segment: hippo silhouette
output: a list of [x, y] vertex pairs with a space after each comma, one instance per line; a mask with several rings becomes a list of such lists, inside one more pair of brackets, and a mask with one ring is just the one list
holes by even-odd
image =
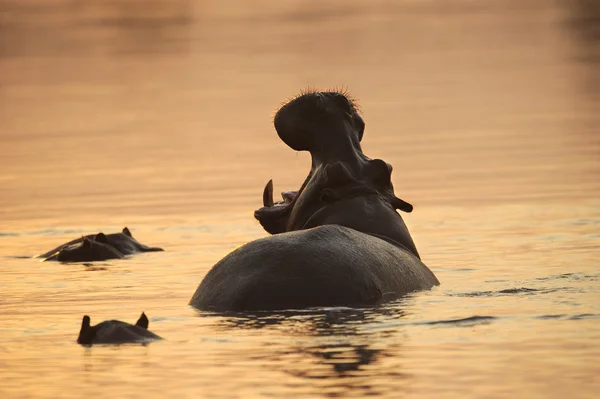
[[160, 340], [162, 338], [148, 330], [149, 320], [143, 312], [135, 325], [116, 320], [111, 320], [102, 322], [94, 326], [90, 326], [90, 317], [86, 315], [83, 318], [80, 332], [76, 342], [83, 345], [100, 344], [144, 343], [156, 340]]
[[[64, 257], [72, 250], [79, 248], [75, 245], [82, 243], [86, 239], [90, 241], [94, 241], [111, 247], [121, 255], [117, 257], [122, 259], [125, 255], [129, 255], [141, 252], [148, 252], [163, 251], [163, 248], [149, 247], [140, 243], [133, 237], [129, 229], [126, 226], [121, 233], [115, 233], [106, 235], [102, 233], [87, 235], [61, 245], [43, 254], [36, 256], [39, 258], [44, 258], [44, 261], [62, 261], [58, 258], [61, 251], [66, 251]], [[109, 251], [95, 251], [96, 257], [84, 261], [97, 261], [111, 259], [116, 257], [101, 257], [102, 253], [109, 255]], [[76, 262], [81, 260], [67, 260], [72, 262]], [[91, 257], [91, 253], [88, 250], [88, 253]]]
[[120, 259], [124, 257], [122, 253], [118, 251], [111, 246], [107, 244], [106, 237], [104, 234], [100, 233], [93, 239], [84, 238], [82, 242], [78, 245], [65, 248], [60, 250], [55, 256], [55, 260], [61, 262], [87, 262], [114, 259]]
[[272, 181], [268, 182], [263, 193], [263, 205], [254, 216], [271, 236], [253, 241], [235, 250], [213, 266], [200, 284], [190, 301], [190, 305], [198, 309], [222, 311], [269, 310], [323, 306], [356, 306], [371, 305], [415, 291], [429, 289], [440, 282], [422, 261], [403, 219], [396, 210], [412, 212], [412, 205], [396, 197], [391, 180], [392, 167], [382, 160], [368, 158], [362, 151], [360, 144], [366, 125], [349, 96], [336, 92], [309, 92], [301, 95], [287, 103], [277, 112], [274, 122], [277, 133], [286, 144], [296, 151], [309, 151], [312, 159], [311, 170], [299, 190], [283, 193], [283, 200], [274, 204]]

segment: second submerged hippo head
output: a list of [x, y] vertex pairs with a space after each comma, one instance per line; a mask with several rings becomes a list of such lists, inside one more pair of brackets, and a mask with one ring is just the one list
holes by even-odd
[[312, 159], [310, 172], [298, 192], [288, 192], [283, 201], [274, 204], [272, 182], [267, 183], [263, 195], [263, 207], [255, 211], [255, 217], [268, 232], [272, 234], [304, 229], [325, 224], [339, 224], [398, 243], [418, 255], [411, 237], [396, 209], [408, 212], [412, 212], [412, 205], [396, 197], [391, 180], [392, 167], [383, 160], [369, 158], [362, 152], [361, 143], [364, 134], [365, 124], [354, 101], [347, 95], [334, 91], [330, 92], [311, 92], [300, 95], [284, 105], [276, 114], [274, 121], [278, 136], [291, 148], [298, 151], [309, 151]]
[[114, 248], [109, 244], [106, 236], [102, 233], [99, 233], [92, 239], [85, 237], [78, 246], [65, 248], [59, 251], [55, 259], [60, 262], [84, 262], [99, 261], [111, 259], [120, 259], [124, 257], [123, 254]]
[[135, 325], [117, 320], [110, 320], [102, 322], [94, 326], [91, 326], [91, 320], [89, 316], [85, 315], [82, 320], [81, 328], [76, 342], [83, 345], [102, 344], [144, 343], [154, 340], [160, 340], [162, 338], [148, 330], [149, 320], [143, 312]]

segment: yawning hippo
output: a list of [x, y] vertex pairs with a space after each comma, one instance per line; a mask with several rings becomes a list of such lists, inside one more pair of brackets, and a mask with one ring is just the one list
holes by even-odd
[[76, 342], [83, 345], [100, 344], [144, 343], [156, 340], [163, 339], [162, 338], [148, 330], [149, 320], [143, 312], [135, 325], [116, 320], [105, 321], [94, 326], [90, 326], [90, 317], [86, 315], [83, 318], [80, 333]]
[[272, 197], [272, 182], [268, 183], [263, 194], [264, 206], [255, 212], [255, 216], [271, 236], [253, 241], [230, 253], [210, 270], [191, 299], [190, 305], [200, 309], [223, 311], [268, 310], [317, 306], [352, 306], [369, 305], [414, 291], [428, 289], [439, 283], [434, 274], [421, 262], [419, 254], [403, 220], [396, 210], [411, 212], [413, 206], [396, 197], [391, 181], [391, 166], [382, 160], [369, 158], [363, 154], [360, 144], [365, 125], [354, 104], [347, 96], [337, 92], [311, 92], [299, 96], [282, 107], [275, 116], [275, 127], [280, 138], [295, 151], [310, 151], [313, 165], [299, 191], [286, 193], [282, 202], [274, 203]]
[[[76, 245], [82, 243], [84, 239], [93, 240], [109, 246], [115, 250], [120, 254], [119, 258], [140, 252], [148, 252], [163, 251], [163, 248], [149, 247], [140, 243], [133, 237], [129, 229], [126, 226], [121, 233], [110, 234], [106, 235], [102, 233], [87, 235], [71, 241], [43, 254], [37, 256], [37, 258], [44, 258], [44, 261], [52, 261], [59, 260], [58, 256], [61, 251], [69, 251], [78, 248]], [[112, 259], [115, 257], [109, 257], [103, 258], [99, 256], [93, 260], [103, 260]]]

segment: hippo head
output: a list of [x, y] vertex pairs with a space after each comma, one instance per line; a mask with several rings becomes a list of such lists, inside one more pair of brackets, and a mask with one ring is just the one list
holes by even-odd
[[133, 325], [116, 320], [105, 321], [95, 326], [91, 326], [91, 318], [87, 315], [83, 316], [80, 332], [76, 342], [83, 345], [90, 345], [93, 343], [113, 343], [142, 342], [149, 338], [159, 339], [161, 338], [148, 331], [149, 320], [143, 311], [135, 325]]
[[263, 207], [255, 211], [255, 216], [268, 233], [275, 234], [314, 227], [327, 224], [339, 224], [382, 238], [404, 247], [418, 256], [415, 246], [402, 219], [395, 209], [412, 212], [412, 205], [396, 197], [391, 180], [392, 167], [381, 159], [369, 159], [362, 151], [360, 143], [364, 134], [365, 124], [353, 100], [346, 95], [338, 92], [308, 92], [300, 95], [287, 103], [277, 112], [274, 122], [277, 133], [286, 144], [296, 151], [309, 151], [312, 159], [311, 171], [298, 191], [283, 193], [283, 200], [274, 204], [272, 180], [266, 185], [263, 195]]
[[111, 246], [109, 244], [106, 236], [102, 233], [98, 233], [92, 240], [87, 237], [83, 237], [80, 245], [70, 247], [66, 247], [60, 250], [57, 255], [56, 260], [60, 262], [88, 262], [123, 258], [123, 255]]

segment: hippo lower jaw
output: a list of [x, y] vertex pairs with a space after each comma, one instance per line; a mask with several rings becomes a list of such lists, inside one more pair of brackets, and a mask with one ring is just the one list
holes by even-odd
[[299, 191], [292, 191], [282, 192], [282, 201], [274, 202], [273, 195], [273, 181], [269, 180], [264, 189], [263, 194], [263, 206], [254, 212], [254, 216], [261, 224], [265, 230], [271, 234], [277, 234], [286, 231], [289, 215], [293, 206], [293, 204], [298, 195]]

